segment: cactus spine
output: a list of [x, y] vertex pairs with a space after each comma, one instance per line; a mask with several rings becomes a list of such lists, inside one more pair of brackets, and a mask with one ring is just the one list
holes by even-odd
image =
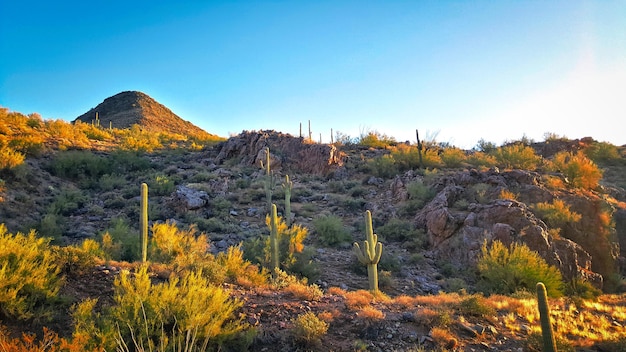
[[538, 309], [539, 307], [543, 344], [543, 352], [555, 352], [557, 351], [555, 338], [553, 332], [552, 325], [550, 319], [550, 313], [548, 304], [547, 293], [545, 285], [540, 281], [536, 286], [537, 291]]
[[285, 196], [285, 215], [286, 223], [288, 227], [291, 226], [291, 207], [290, 203], [291, 193], [293, 185], [293, 181], [290, 181], [289, 175], [285, 175], [285, 180], [282, 186], [284, 190]]
[[363, 243], [362, 249], [356, 241], [353, 245], [354, 251], [358, 259], [362, 264], [367, 265], [368, 272], [369, 288], [371, 292], [378, 292], [378, 279], [377, 264], [379, 263], [382, 253], [382, 243], [377, 241], [377, 236], [373, 231], [371, 212], [367, 209], [365, 222], [366, 228], [366, 239]]
[[140, 233], [142, 262], [146, 263], [147, 259], [147, 254], [148, 232], [148, 185], [145, 183], [141, 183], [141, 197], [140, 206], [141, 210], [140, 215]]
[[278, 228], [278, 224], [277, 209], [275, 204], [271, 204], [270, 225], [270, 262], [272, 271], [272, 275], [276, 276], [276, 273], [279, 268], [279, 259]]
[[268, 206], [268, 211], [271, 211], [272, 205], [272, 193], [273, 179], [271, 174], [270, 163], [270, 152], [269, 147], [265, 147], [265, 163], [261, 160], [261, 167], [265, 172], [265, 186], [266, 198]]

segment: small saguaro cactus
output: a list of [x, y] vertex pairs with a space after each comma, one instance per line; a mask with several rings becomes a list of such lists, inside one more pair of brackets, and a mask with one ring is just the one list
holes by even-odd
[[142, 262], [146, 262], [147, 260], [148, 229], [148, 186], [145, 182], [141, 184], [140, 219], [140, 233]]
[[268, 206], [268, 211], [271, 211], [272, 203], [272, 190], [274, 181], [271, 173], [270, 164], [270, 152], [269, 147], [265, 147], [265, 162], [261, 161], [261, 167], [265, 172], [265, 185], [266, 199]]
[[379, 263], [382, 253], [382, 243], [377, 241], [377, 236], [373, 231], [371, 212], [367, 209], [365, 222], [366, 228], [366, 239], [363, 243], [362, 249], [357, 242], [354, 242], [353, 247], [355, 253], [358, 259], [362, 264], [367, 265], [369, 285], [370, 292], [378, 292], [378, 279], [377, 264]]
[[270, 225], [270, 260], [272, 273], [275, 277], [277, 271], [279, 268], [279, 254], [278, 231], [278, 222], [277, 209], [275, 204], [271, 204]]
[[541, 325], [543, 344], [543, 352], [555, 352], [557, 351], [555, 338], [553, 332], [552, 325], [550, 319], [550, 312], [548, 304], [547, 293], [545, 285], [541, 282], [536, 284], [537, 293], [538, 307], [539, 309]]
[[285, 175], [285, 180], [282, 184], [283, 190], [284, 188], [285, 198], [285, 217], [287, 226], [291, 226], [291, 203], [290, 205], [291, 192], [293, 187], [293, 183], [294, 182], [290, 181], [289, 175]]

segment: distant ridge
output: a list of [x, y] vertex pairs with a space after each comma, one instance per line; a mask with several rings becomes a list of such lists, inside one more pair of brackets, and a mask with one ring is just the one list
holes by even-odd
[[138, 91], [124, 91], [113, 96], [107, 98], [101, 103], [75, 119], [74, 122], [79, 120], [85, 123], [90, 123], [95, 122], [97, 112], [100, 126], [106, 128], [110, 127], [123, 129], [132, 127], [135, 123], [148, 131], [157, 132], [164, 132], [175, 133], [183, 135], [212, 135], [175, 114], [168, 108], [155, 100], [146, 94]]

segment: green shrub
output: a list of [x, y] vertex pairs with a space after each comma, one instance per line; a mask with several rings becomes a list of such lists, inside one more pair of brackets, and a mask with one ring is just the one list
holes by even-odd
[[172, 264], [179, 269], [189, 269], [194, 268], [196, 264], [206, 261], [210, 255], [208, 252], [209, 244], [207, 236], [204, 234], [196, 235], [196, 228], [193, 226], [186, 230], [179, 229], [174, 222], [169, 221], [165, 223], [154, 223], [151, 229], [152, 236], [151, 241], [149, 258], [154, 261], [168, 264]]
[[343, 224], [342, 219], [335, 215], [319, 216], [313, 222], [313, 227], [321, 243], [326, 246], [336, 246], [347, 243], [352, 242], [352, 236]]
[[495, 157], [485, 152], [479, 151], [475, 151], [468, 156], [466, 160], [469, 164], [475, 167], [485, 167], [487, 168], [495, 166], [498, 163]]
[[61, 282], [58, 276], [60, 269], [55, 256], [49, 246], [49, 240], [44, 238], [37, 238], [33, 229], [26, 235], [21, 233], [13, 234], [8, 233], [5, 225], [0, 223], [0, 310], [4, 316], [20, 319], [28, 319], [33, 318], [44, 319], [50, 316], [51, 312], [46, 303], [57, 295]]
[[131, 230], [127, 222], [122, 218], [113, 218], [110, 223], [109, 228], [101, 235], [101, 245], [107, 259], [120, 260], [132, 262], [140, 258], [140, 247], [139, 232], [135, 230]]
[[537, 282], [544, 282], [549, 296], [554, 297], [562, 296], [562, 275], [556, 267], [548, 265], [538, 253], [531, 250], [524, 244], [513, 243], [509, 249], [499, 241], [493, 241], [489, 248], [485, 242], [477, 265], [481, 277], [479, 285], [486, 291], [491, 293], [510, 294], [520, 290], [531, 291]]
[[112, 165], [109, 159], [97, 155], [89, 151], [82, 151], [70, 150], [72, 151], [59, 152], [49, 164], [48, 168], [53, 175], [82, 183], [85, 187], [91, 187], [95, 185], [103, 175], [109, 173]]
[[374, 176], [384, 178], [391, 178], [399, 173], [398, 168], [395, 163], [394, 157], [389, 154], [378, 157], [376, 157], [368, 161], [367, 166], [369, 170]]
[[397, 144], [394, 138], [380, 133], [377, 131], [368, 131], [361, 134], [357, 143], [362, 146], [373, 148], [382, 148]]
[[377, 234], [384, 239], [390, 241], [414, 241], [416, 240], [423, 241], [423, 233], [418, 230], [414, 228], [413, 224], [409, 221], [396, 218], [392, 218], [386, 223], [382, 226], [377, 227]]
[[609, 143], [603, 142], [594, 142], [586, 148], [584, 150], [585, 155], [596, 163], [606, 165], [619, 165], [623, 160], [620, 154], [618, 147]]

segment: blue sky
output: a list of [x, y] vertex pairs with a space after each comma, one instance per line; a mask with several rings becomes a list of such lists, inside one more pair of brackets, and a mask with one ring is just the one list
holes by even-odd
[[626, 1], [171, 1], [2, 1], [0, 2], [0, 105], [24, 113], [38, 112], [45, 118], [72, 120], [117, 92], [139, 89], [205, 130], [225, 137], [246, 130], [272, 129], [297, 135], [310, 119], [314, 138], [329, 142], [331, 129], [355, 137], [366, 131], [377, 131], [402, 140], [415, 141], [415, 128], [424, 137], [470, 149], [482, 138], [497, 144], [526, 136], [541, 142], [547, 132], [571, 138], [589, 137], [619, 145], [626, 144], [624, 121], [626, 117]]

